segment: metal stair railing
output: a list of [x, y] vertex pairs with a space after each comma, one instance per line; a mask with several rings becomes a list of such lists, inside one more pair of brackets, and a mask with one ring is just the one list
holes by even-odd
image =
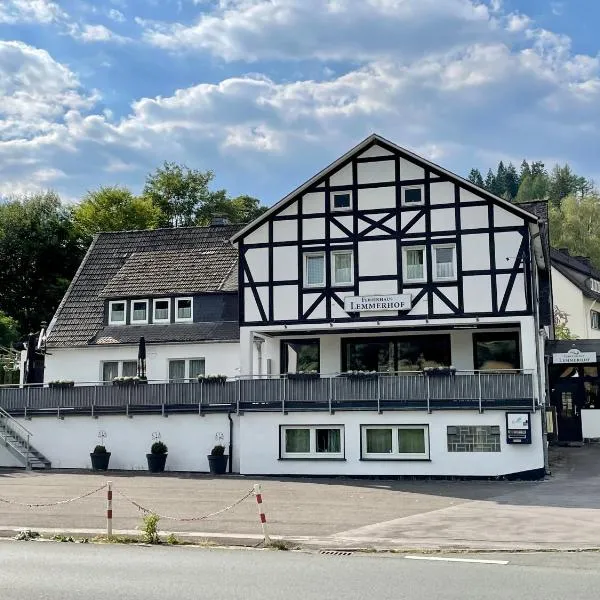
[[[4, 441], [6, 446], [9, 446], [24, 459], [26, 468], [28, 470], [32, 468], [31, 451], [31, 446], [30, 441], [33, 434], [29, 430], [10, 415], [10, 414], [0, 407], [0, 438]], [[8, 434], [11, 434], [26, 447], [25, 453], [8, 439]], [[15, 430], [15, 426], [22, 432], [22, 434]], [[43, 462], [38, 458], [35, 462]]]

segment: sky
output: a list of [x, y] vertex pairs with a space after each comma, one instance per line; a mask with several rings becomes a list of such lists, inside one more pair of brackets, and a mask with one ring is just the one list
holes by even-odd
[[0, 0], [0, 197], [53, 189], [70, 203], [102, 185], [126, 185], [139, 194], [147, 175], [166, 160], [215, 173], [215, 188], [226, 188], [231, 195], [250, 194], [271, 205], [374, 131], [463, 176], [474, 166], [484, 170], [502, 160], [519, 164], [523, 158], [571, 164], [576, 172], [600, 181], [600, 42], [596, 32], [600, 17], [600, 3], [587, 0]]

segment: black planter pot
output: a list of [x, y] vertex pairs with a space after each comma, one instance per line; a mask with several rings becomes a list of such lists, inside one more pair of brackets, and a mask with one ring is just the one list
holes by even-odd
[[107, 471], [111, 454], [109, 451], [104, 453], [90, 453], [92, 468], [95, 471]]
[[208, 458], [210, 473], [213, 474], [225, 474], [226, 472], [228, 460], [228, 455], [208, 455], [207, 458]]
[[164, 471], [167, 457], [167, 454], [153, 454], [151, 453], [146, 455], [147, 456], [148, 468], [149, 472], [156, 473]]

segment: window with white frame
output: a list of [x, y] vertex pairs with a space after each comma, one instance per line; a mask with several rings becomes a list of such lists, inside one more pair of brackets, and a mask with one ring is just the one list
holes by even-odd
[[332, 285], [352, 285], [353, 281], [353, 255], [352, 251], [334, 251], [332, 254], [332, 260], [331, 264], [332, 270]]
[[332, 195], [331, 206], [331, 210], [346, 210], [350, 209], [352, 205], [351, 200], [351, 196], [350, 192], [344, 192], [342, 193], [335, 193]]
[[590, 311], [591, 317], [591, 328], [593, 329], [600, 330], [600, 312], [592, 310]]
[[403, 278], [405, 282], [420, 282], [425, 281], [426, 275], [425, 250], [424, 247], [409, 247], [403, 249]]
[[131, 302], [131, 318], [130, 320], [132, 324], [148, 323], [148, 300], [135, 300]]
[[170, 299], [155, 299], [153, 302], [153, 323], [169, 323], [171, 319], [170, 318]]
[[424, 191], [422, 185], [417, 185], [415, 186], [407, 186], [402, 188], [402, 205], [407, 206], [418, 206], [424, 204]]
[[113, 325], [118, 324], [126, 324], [126, 301], [110, 301], [109, 304], [109, 324]]
[[281, 459], [344, 459], [344, 426], [303, 426], [280, 426], [281, 444]]
[[376, 460], [418, 460], [429, 459], [429, 434], [427, 425], [362, 425], [361, 430], [361, 458]]
[[455, 245], [441, 245], [433, 247], [434, 279], [437, 280], [451, 280], [456, 279], [456, 260]]
[[195, 380], [200, 375], [205, 375], [205, 358], [194, 358], [192, 359], [172, 359], [168, 361], [169, 382], [181, 382]]
[[304, 282], [306, 287], [321, 287], [325, 285], [325, 256], [324, 252], [319, 252], [317, 253], [309, 253], [304, 255]]
[[191, 322], [193, 319], [193, 301], [192, 297], [188, 297], [184, 298], [176, 298], [175, 317], [176, 322]]
[[117, 377], [133, 377], [137, 375], [137, 361], [105, 361], [101, 363], [102, 381], [105, 382], [112, 382]]

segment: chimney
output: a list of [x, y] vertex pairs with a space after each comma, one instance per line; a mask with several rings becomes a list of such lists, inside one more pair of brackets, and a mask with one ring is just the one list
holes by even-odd
[[222, 214], [214, 214], [211, 221], [210, 225], [213, 226], [223, 226], [231, 224], [227, 216]]

